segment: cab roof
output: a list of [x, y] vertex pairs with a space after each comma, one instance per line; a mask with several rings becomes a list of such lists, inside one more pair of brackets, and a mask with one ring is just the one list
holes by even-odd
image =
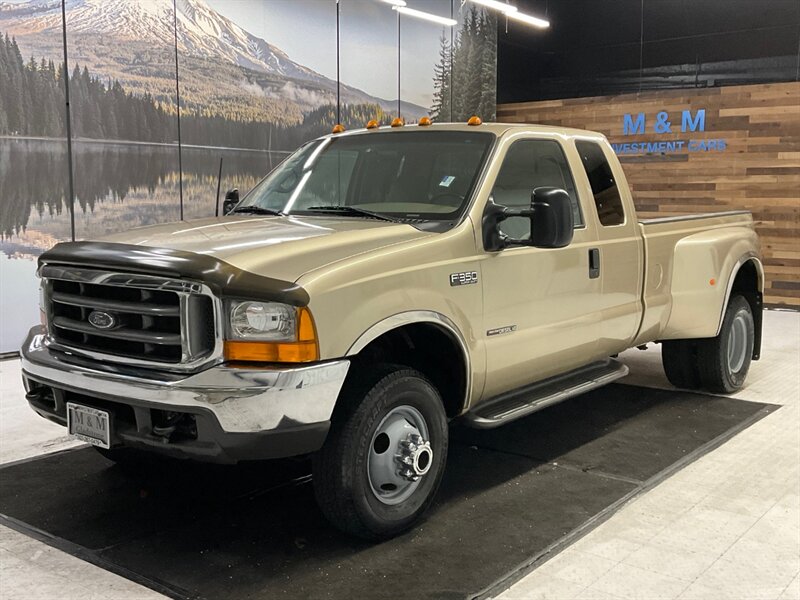
[[368, 135], [378, 131], [383, 132], [397, 132], [452, 131], [475, 132], [489, 132], [498, 137], [512, 131], [521, 131], [533, 133], [553, 133], [571, 137], [595, 137], [601, 139], [605, 139], [604, 135], [598, 132], [564, 127], [518, 123], [500, 123], [492, 122], [471, 126], [464, 123], [436, 123], [426, 126], [420, 126], [415, 123], [398, 127], [384, 126], [369, 130], [364, 128], [351, 130], [336, 134], [331, 134], [322, 137], [340, 137], [356, 135]]

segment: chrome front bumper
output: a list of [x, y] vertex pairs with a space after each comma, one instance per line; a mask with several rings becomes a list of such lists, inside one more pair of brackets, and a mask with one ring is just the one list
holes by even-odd
[[225, 433], [255, 433], [290, 430], [311, 425], [328, 423], [349, 368], [349, 360], [340, 360], [290, 368], [235, 368], [219, 365], [192, 375], [162, 375], [145, 369], [93, 364], [48, 348], [41, 325], [31, 330], [21, 349], [21, 359], [23, 375], [37, 382], [57, 388], [122, 403], [141, 404], [164, 410], [211, 413]]

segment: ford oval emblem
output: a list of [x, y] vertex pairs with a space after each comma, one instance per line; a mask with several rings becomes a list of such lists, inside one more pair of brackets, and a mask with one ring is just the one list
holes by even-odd
[[113, 328], [117, 323], [116, 317], [112, 314], [103, 311], [93, 310], [88, 317], [88, 322], [96, 328], [105, 330]]

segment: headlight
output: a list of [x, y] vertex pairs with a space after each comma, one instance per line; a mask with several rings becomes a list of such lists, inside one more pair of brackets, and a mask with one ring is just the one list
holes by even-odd
[[233, 339], [273, 341], [292, 341], [296, 340], [297, 324], [297, 312], [294, 307], [284, 304], [272, 302], [261, 302], [247, 301], [233, 304], [230, 314], [231, 334]]
[[246, 361], [269, 362], [311, 362], [319, 359], [319, 350], [314, 322], [309, 309], [305, 307], [297, 307], [275, 302], [245, 301], [230, 301], [227, 305], [229, 324], [224, 347], [225, 359], [234, 362]]

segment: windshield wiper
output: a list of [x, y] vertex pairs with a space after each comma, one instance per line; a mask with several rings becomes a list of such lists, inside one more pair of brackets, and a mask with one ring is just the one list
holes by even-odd
[[398, 222], [398, 220], [375, 212], [350, 206], [334, 205], [330, 206], [314, 206], [304, 209], [308, 211], [337, 213], [338, 214], [357, 216], [362, 216], [386, 221], [393, 222]]
[[249, 214], [268, 215], [272, 215], [283, 216], [284, 213], [277, 210], [253, 205], [254, 206], [244, 206], [236, 208], [229, 213], [230, 214], [234, 213]]

